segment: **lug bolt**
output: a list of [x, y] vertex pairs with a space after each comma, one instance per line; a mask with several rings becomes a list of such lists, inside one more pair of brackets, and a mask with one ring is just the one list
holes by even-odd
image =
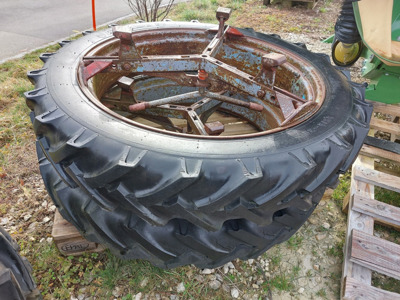
[[258, 93], [257, 94], [258, 98], [264, 98], [266, 93], [264, 90], [260, 90], [256, 92]]
[[124, 63], [123, 65], [123, 69], [127, 71], [130, 71], [131, 69], [131, 65], [128, 63]]

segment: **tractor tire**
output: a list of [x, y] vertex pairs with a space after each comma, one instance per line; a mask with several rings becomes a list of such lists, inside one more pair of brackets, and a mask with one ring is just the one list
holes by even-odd
[[[364, 100], [364, 87], [348, 81], [346, 77], [332, 67], [323, 55], [315, 54], [274, 36], [241, 29], [242, 34], [280, 46], [308, 60], [323, 79], [326, 88], [324, 101], [320, 109], [311, 117], [298, 125], [266, 135], [218, 140], [165, 134], [123, 122], [94, 105], [80, 90], [77, 83], [76, 68], [80, 57], [92, 46], [112, 37], [111, 29], [93, 33], [67, 44], [54, 55], [43, 55], [44, 69], [29, 72], [28, 76], [35, 84], [35, 90], [26, 93], [27, 105], [32, 109], [31, 118], [37, 138], [37, 152], [42, 176], [48, 192], [64, 218], [76, 226], [87, 239], [104, 245], [121, 258], [144, 259], [159, 267], [170, 268], [191, 264], [201, 268], [213, 268], [237, 258], [246, 259], [257, 257], [275, 244], [283, 242], [296, 232], [312, 213], [327, 187], [335, 186], [339, 175], [347, 170], [356, 157], [368, 130], [372, 108]], [[134, 31], [182, 27], [210, 28], [208, 24], [160, 22], [131, 25]]]
[[31, 274], [32, 268], [26, 258], [20, 256], [18, 252], [19, 250], [19, 246], [4, 229], [0, 226], [0, 298], [3, 300], [10, 300], [41, 299], [40, 293], [37, 289]]

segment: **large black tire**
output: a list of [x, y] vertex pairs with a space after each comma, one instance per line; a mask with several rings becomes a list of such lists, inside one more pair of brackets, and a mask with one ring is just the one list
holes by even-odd
[[[199, 267], [216, 267], [236, 258], [246, 259], [257, 256], [276, 244], [288, 239], [307, 219], [321, 198], [326, 187], [335, 185], [339, 174], [347, 170], [355, 158], [367, 133], [372, 108], [364, 102], [363, 87], [347, 81], [346, 77], [332, 67], [326, 58], [284, 41], [274, 36], [257, 33], [251, 30], [241, 30], [242, 33], [286, 48], [310, 61], [323, 79], [326, 87], [326, 97], [320, 110], [307, 121], [286, 130], [263, 136], [222, 140], [190, 138], [163, 134], [122, 122], [91, 103], [78, 87], [76, 73], [79, 57], [95, 44], [111, 36], [111, 30], [89, 34], [63, 47], [56, 54], [43, 56], [46, 61], [43, 69], [30, 72], [28, 76], [35, 82], [36, 89], [26, 93], [27, 103], [32, 110], [32, 120], [37, 137], [37, 148], [41, 172], [47, 189], [64, 218], [73, 223], [88, 239], [105, 245], [120, 257], [145, 259], [160, 267], [175, 267], [192, 263]], [[164, 27], [185, 27], [210, 28], [207, 24], [162, 22], [132, 25], [136, 31]]]
[[32, 268], [26, 258], [20, 256], [18, 252], [19, 250], [19, 246], [4, 229], [0, 226], [0, 299], [5, 300], [14, 300], [37, 299], [41, 298], [40, 292], [36, 288], [34, 281], [31, 275]]

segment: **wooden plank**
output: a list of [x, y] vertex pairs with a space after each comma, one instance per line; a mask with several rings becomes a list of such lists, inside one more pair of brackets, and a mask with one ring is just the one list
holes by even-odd
[[372, 118], [370, 122], [370, 128], [393, 134], [399, 134], [400, 132], [400, 124], [395, 123], [379, 119], [375, 118]]
[[387, 291], [365, 284], [351, 277], [347, 277], [345, 280], [345, 288], [342, 300], [360, 300], [358, 299], [367, 300], [389, 299], [396, 300], [400, 300], [400, 296], [399, 294]]
[[367, 100], [367, 102], [373, 105], [374, 111], [375, 112], [379, 112], [384, 114], [388, 114], [394, 116], [400, 116], [400, 104], [388, 104], [372, 101]]
[[245, 123], [238, 123], [234, 124], [229, 124], [225, 125], [225, 129], [224, 132], [219, 136], [226, 136], [237, 135], [254, 133], [258, 132], [251, 124]]
[[389, 151], [384, 150], [364, 144], [361, 149], [360, 154], [366, 156], [376, 158], [384, 159], [399, 163], [400, 163], [400, 155]]
[[352, 230], [351, 247], [351, 252], [350, 261], [394, 278], [400, 279], [400, 245], [388, 241], [363, 232], [355, 229]]
[[353, 205], [352, 208], [353, 210], [370, 216], [381, 223], [395, 228], [400, 230], [400, 208], [395, 206], [391, 205], [372, 199], [365, 198], [358, 195], [354, 195]]
[[52, 231], [52, 235], [55, 243], [57, 247], [61, 254], [68, 256], [70, 255], [75, 256], [81, 255], [86, 252], [99, 252], [104, 251], [104, 247], [94, 242], [91, 242], [85, 239], [74, 226], [63, 218], [57, 210], [55, 214], [54, 223]]
[[[347, 276], [354, 278], [359, 281], [369, 285], [371, 284], [371, 276], [372, 272], [369, 269], [350, 261], [351, 233], [352, 229], [356, 228], [372, 235], [374, 228], [374, 222], [372, 217], [371, 217], [349, 209], [348, 216], [346, 234], [346, 239], [344, 251], [344, 257], [341, 286], [341, 290], [344, 291], [344, 278], [349, 277]], [[349, 207], [351, 208], [353, 204], [353, 198], [352, 196], [356, 194], [366, 198], [374, 199], [374, 186], [354, 179], [352, 171], [352, 176], [350, 190], [350, 200]], [[374, 169], [374, 160], [375, 159], [363, 156], [358, 156], [358, 157], [353, 165], [353, 170], [358, 164], [366, 168]]]
[[64, 219], [61, 215], [58, 210], [56, 210], [54, 218], [54, 224], [52, 230], [52, 235], [55, 241], [57, 241], [60, 239], [69, 239], [74, 238], [81, 237], [81, 235], [77, 229], [70, 223]]
[[375, 185], [387, 189], [400, 193], [400, 182], [399, 177], [381, 172], [363, 167], [358, 165], [353, 169], [354, 175], [354, 179], [357, 180]]

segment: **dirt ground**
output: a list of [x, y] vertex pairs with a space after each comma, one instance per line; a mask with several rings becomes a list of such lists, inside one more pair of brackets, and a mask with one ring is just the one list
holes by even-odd
[[[340, 192], [328, 191], [315, 211], [302, 228], [289, 241], [275, 247], [257, 259], [244, 262], [237, 261], [214, 270], [200, 270], [193, 267], [187, 267], [185, 277], [209, 289], [211, 293], [207, 297], [213, 299], [227, 299], [231, 298], [248, 299], [339, 299], [343, 243], [347, 217], [341, 212], [340, 202], [332, 198], [340, 198]], [[23, 254], [32, 260], [36, 257], [33, 253], [43, 245], [52, 243], [51, 232], [55, 207], [46, 191], [39, 172], [34, 143], [35, 138], [28, 117], [20, 121], [2, 119], [2, 123], [9, 122], [9, 127], [24, 126], [30, 130], [15, 129], [5, 138], [3, 133], [0, 143], [3, 163], [0, 172], [1, 187], [0, 192], [0, 223], [21, 245]], [[241, 15], [235, 18], [235, 27], [251, 27], [260, 32], [280, 34], [283, 39], [293, 42], [304, 42], [310, 51], [330, 54], [330, 45], [321, 42], [333, 32], [333, 25], [339, 11], [339, 1], [320, 1], [312, 11], [300, 3], [290, 9], [283, 8], [279, 3], [260, 9], [262, 3], [255, 1], [244, 4]], [[147, 292], [129, 289], [130, 298], [124, 298], [125, 286], [116, 284], [111, 294], [107, 299], [180, 299], [193, 298], [183, 292], [191, 289], [186, 284], [182, 287], [178, 281], [176, 286], [164, 287]], [[88, 294], [80, 284], [77, 288], [68, 289], [71, 299], [103, 299], [95, 293]], [[36, 269], [34, 273], [41, 288], [45, 285], [43, 272]], [[49, 293], [44, 299], [57, 299], [56, 295]], [[24, 113], [29, 112], [25, 107], [17, 106]], [[50, 284], [57, 285], [57, 279], [53, 279]], [[18, 72], [28, 71], [22, 67]], [[7, 95], [10, 99], [18, 95]], [[7, 105], [5, 98], [1, 105]], [[357, 66], [353, 70], [357, 75]]]

